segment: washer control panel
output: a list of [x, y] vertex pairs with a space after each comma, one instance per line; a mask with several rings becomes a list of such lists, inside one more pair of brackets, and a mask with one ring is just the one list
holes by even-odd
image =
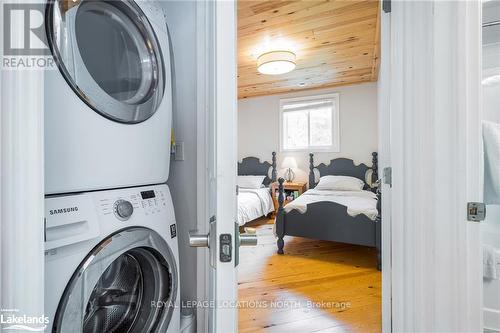
[[108, 215], [113, 214], [119, 221], [127, 221], [133, 216], [137, 214], [144, 216], [149, 216], [161, 213], [162, 211], [167, 209], [167, 199], [166, 195], [162, 189], [150, 189], [152, 190], [136, 189], [138, 190], [126, 195], [122, 195], [115, 197], [101, 197], [99, 201], [100, 205], [100, 209], [103, 215]]
[[152, 215], [161, 212], [162, 209], [166, 209], [167, 205], [165, 195], [161, 190], [152, 190], [148, 191], [141, 191], [140, 195], [141, 199], [141, 207], [144, 209], [145, 215]]

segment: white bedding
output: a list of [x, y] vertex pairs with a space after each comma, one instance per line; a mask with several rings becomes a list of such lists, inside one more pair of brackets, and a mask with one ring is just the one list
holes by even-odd
[[268, 214], [274, 210], [274, 205], [271, 197], [269, 188], [250, 189], [246, 189], [240, 188], [238, 195], [238, 224], [241, 226], [248, 222]]
[[286, 213], [294, 209], [298, 210], [301, 214], [307, 212], [307, 205], [312, 203], [322, 201], [335, 202], [347, 207], [347, 213], [352, 216], [363, 214], [372, 220], [375, 220], [378, 214], [377, 207], [377, 197], [373, 192], [367, 191], [344, 191], [322, 190], [310, 189], [284, 207]]

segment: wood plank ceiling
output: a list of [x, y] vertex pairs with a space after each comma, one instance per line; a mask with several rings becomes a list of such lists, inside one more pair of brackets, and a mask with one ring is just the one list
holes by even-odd
[[[380, 19], [379, 0], [325, 0], [279, 1], [239, 0], [238, 5], [238, 97], [242, 98], [316, 88], [338, 86], [378, 80]], [[282, 75], [264, 75], [257, 72], [257, 57], [266, 51], [284, 49], [292, 51], [297, 55], [296, 70]]]

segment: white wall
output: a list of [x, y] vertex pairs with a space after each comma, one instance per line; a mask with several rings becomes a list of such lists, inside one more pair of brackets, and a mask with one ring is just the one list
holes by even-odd
[[276, 151], [278, 155], [278, 173], [280, 177], [284, 173], [280, 168], [280, 163], [285, 156], [292, 156], [296, 158], [299, 170], [294, 170], [296, 174], [296, 180], [307, 181], [309, 169], [309, 152], [280, 153], [279, 148], [279, 98], [285, 98], [316, 95], [335, 92], [340, 94], [340, 153], [315, 153], [315, 164], [328, 161], [334, 158], [341, 157], [351, 158], [357, 163], [365, 163], [370, 166], [373, 151], [377, 151], [378, 144], [377, 95], [377, 83], [365, 83], [362, 84], [329, 89], [311, 90], [287, 94], [256, 97], [238, 100], [238, 156], [240, 160], [247, 156], [255, 156], [263, 160], [270, 161], [272, 151]]
[[196, 204], [197, 197], [196, 140], [197, 113], [196, 94], [196, 47], [196, 1], [166, 1], [163, 2], [172, 40], [175, 72], [174, 88], [173, 125], [177, 142], [184, 142], [185, 161], [171, 161], [170, 175], [168, 183], [172, 194], [178, 230], [180, 260], [181, 300], [196, 300], [196, 249], [188, 247], [188, 231], [196, 228], [197, 215]]

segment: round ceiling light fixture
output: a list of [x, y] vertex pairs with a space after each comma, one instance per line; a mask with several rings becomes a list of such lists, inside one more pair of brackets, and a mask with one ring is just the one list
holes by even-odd
[[270, 51], [272, 52], [267, 52], [260, 55], [257, 60], [258, 66], [258, 71], [263, 74], [270, 75], [275, 75], [284, 74], [289, 72], [295, 69], [296, 65], [296, 56], [293, 52], [289, 51]]

